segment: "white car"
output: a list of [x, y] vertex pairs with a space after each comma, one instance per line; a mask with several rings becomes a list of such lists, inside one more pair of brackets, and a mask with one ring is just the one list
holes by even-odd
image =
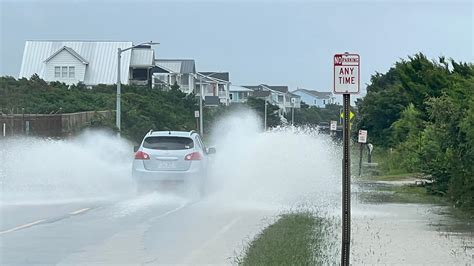
[[177, 131], [151, 131], [146, 134], [140, 146], [134, 147], [135, 155], [133, 163], [132, 175], [137, 185], [138, 191], [142, 191], [154, 188], [157, 185], [178, 185], [182, 184], [192, 188], [192, 190], [200, 195], [203, 193], [204, 183], [207, 174], [208, 158], [209, 154], [215, 153], [215, 148], [206, 148], [199, 135], [194, 131], [189, 132]]

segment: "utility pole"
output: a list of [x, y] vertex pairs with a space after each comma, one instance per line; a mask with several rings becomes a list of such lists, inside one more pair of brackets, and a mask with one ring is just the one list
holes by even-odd
[[121, 127], [121, 78], [120, 74], [121, 70], [121, 55], [122, 51], [121, 48], [118, 48], [118, 54], [117, 52], [118, 58], [117, 56], [118, 61], [117, 70], [117, 83], [116, 102], [116, 126], [118, 130], [118, 134], [120, 137]]
[[361, 143], [360, 144], [360, 149], [359, 164], [359, 178], [361, 175], [362, 170], [363, 150], [363, 145], [365, 144]]
[[126, 48], [124, 49], [118, 48], [117, 53], [117, 81], [116, 102], [116, 126], [118, 130], [118, 136], [120, 136], [121, 130], [121, 53], [132, 49], [142, 45], [156, 45], [160, 43], [155, 43], [151, 41], [150, 41]]
[[199, 114], [200, 112], [199, 119], [199, 128], [201, 137], [203, 137], [203, 91], [202, 76], [200, 76], [200, 87], [199, 104]]
[[264, 115], [264, 131], [268, 130], [267, 129], [267, 103], [268, 105], [267, 100], [265, 97]]
[[293, 127], [294, 123], [294, 106], [292, 106], [292, 118], [291, 122], [292, 120], [291, 124]]

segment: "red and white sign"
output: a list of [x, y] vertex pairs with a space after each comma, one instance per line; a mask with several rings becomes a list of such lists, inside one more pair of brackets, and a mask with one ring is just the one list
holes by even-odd
[[352, 54], [347, 53], [343, 54], [334, 54], [334, 88], [333, 92], [336, 94], [358, 94], [360, 91], [360, 56], [357, 54]]
[[359, 130], [358, 138], [358, 142], [361, 143], [367, 143], [367, 130]]

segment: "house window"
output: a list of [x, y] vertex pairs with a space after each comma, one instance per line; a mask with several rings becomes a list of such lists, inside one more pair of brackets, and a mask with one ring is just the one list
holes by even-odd
[[[147, 69], [135, 68], [132, 71], [132, 79], [135, 80], [147, 80], [148, 78], [148, 71]], [[173, 83], [174, 85], [174, 82]]]
[[181, 77], [181, 84], [184, 85], [189, 85], [189, 75], [187, 74], [183, 74]]
[[283, 95], [278, 95], [278, 102], [283, 102]]
[[314, 104], [317, 105], [317, 100], [314, 100]]
[[65, 66], [60, 67], [62, 68], [62, 72], [61, 77], [66, 78], [68, 77], [68, 68], [69, 67]]
[[75, 68], [74, 66], [70, 66], [69, 69], [69, 78], [75, 78]]
[[57, 66], [55, 66], [54, 71], [54, 77], [59, 78], [61, 75], [61, 67]]
[[326, 103], [326, 101], [324, 99], [323, 102], [324, 106]]
[[229, 95], [230, 100], [233, 100], [233, 94], [231, 92]]

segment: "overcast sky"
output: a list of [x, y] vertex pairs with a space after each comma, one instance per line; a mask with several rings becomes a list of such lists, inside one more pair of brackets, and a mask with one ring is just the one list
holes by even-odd
[[332, 90], [332, 54], [348, 51], [361, 54], [361, 84], [367, 83], [375, 72], [385, 72], [398, 60], [422, 51], [430, 58], [444, 56], [473, 63], [473, 1], [367, 1], [363, 2], [331, 1], [294, 2], [284, 1], [134, 1], [12, 1], [0, 0], [1, 20], [0, 75], [10, 75], [18, 77], [25, 40], [117, 40], [138, 42], [151, 40], [162, 43], [156, 49], [158, 58], [172, 58], [195, 59], [199, 71], [229, 71], [232, 83], [243, 85], [265, 83], [271, 85], [289, 85], [292, 90], [298, 87], [327, 91]]

